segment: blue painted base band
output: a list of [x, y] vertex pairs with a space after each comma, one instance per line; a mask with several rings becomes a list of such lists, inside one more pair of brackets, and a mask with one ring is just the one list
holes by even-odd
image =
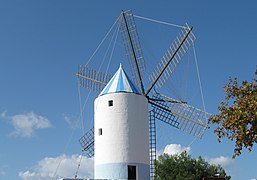
[[111, 164], [106, 164], [96, 165], [95, 168], [95, 174], [94, 172], [95, 177], [93, 178], [98, 179], [112, 179], [112, 180], [116, 179], [123, 180], [127, 180], [128, 178], [128, 165], [132, 165], [137, 167], [137, 179], [140, 180], [149, 180], [150, 178], [150, 167], [148, 164], [136, 163], [113, 163]]

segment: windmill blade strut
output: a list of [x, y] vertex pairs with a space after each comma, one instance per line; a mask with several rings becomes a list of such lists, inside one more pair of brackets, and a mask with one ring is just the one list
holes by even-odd
[[[149, 88], [146, 92], [145, 95], [147, 96], [155, 85], [159, 80], [162, 76], [165, 71], [170, 68], [169, 66], [171, 62], [172, 62], [174, 58], [178, 61], [177, 58], [179, 59], [183, 58], [181, 57], [187, 52], [185, 51], [189, 48], [185, 45], [185, 42], [188, 42], [187, 38], [189, 38], [192, 43], [194, 39], [191, 36], [190, 38], [190, 33], [192, 36], [192, 31], [193, 27], [192, 27], [188, 29], [183, 29], [187, 32], [185, 36], [183, 38], [180, 33], [179, 36], [180, 38], [177, 37], [177, 41], [176, 41], [172, 44], [173, 48], [177, 47], [173, 53], [168, 60], [168, 61], [166, 61], [167, 59], [165, 59], [169, 57], [166, 57], [168, 53], [170, 56], [170, 48], [167, 53], [167, 54], [164, 55], [163, 59], [164, 61], [161, 61], [161, 63], [160, 67], [163, 67], [159, 73], [159, 70], [155, 71], [157, 72], [157, 75], [154, 75], [153, 73], [153, 80]], [[177, 62], [173, 65], [176, 66], [176, 63], [179, 63]], [[183, 39], [180, 41], [181, 37]], [[170, 70], [171, 72], [173, 71], [171, 70]], [[190, 45], [189, 43], [188, 46]], [[166, 62], [165, 64], [165, 60]], [[183, 47], [184, 46], [186, 47]], [[181, 53], [178, 53], [179, 52]], [[164, 63], [164, 66], [163, 65]]]
[[[151, 103], [152, 105], [162, 109], [176, 116], [179, 116], [189, 121], [193, 122], [193, 123], [201, 126], [205, 128], [209, 128], [208, 126], [200, 122], [196, 121], [194, 121], [194, 120], [182, 115], [175, 112], [173, 112], [169, 109], [162, 106], [151, 101], [149, 101], [150, 105]], [[165, 102], [169, 102], [167, 101], [162, 101]], [[176, 103], [178, 103], [177, 101]]]
[[148, 98], [149, 100], [154, 101], [168, 102], [173, 103], [177, 103], [186, 104], [188, 103], [184, 101], [170, 100], [159, 99], [153, 98]]
[[79, 69], [79, 70], [76, 74], [79, 80], [80, 85], [85, 88], [93, 90], [98, 92], [102, 90], [104, 86], [108, 83], [111, 78], [111, 75], [101, 72], [99, 72], [95, 70], [84, 66], [80, 66]]
[[102, 85], [104, 86], [108, 83], [101, 81], [100, 81], [96, 79], [95, 79], [85, 76], [82, 75], [77, 73], [77, 75], [76, 73], [77, 77], [82, 78], [86, 80], [92, 81], [92, 82], [101, 84]]
[[[133, 34], [132, 35], [129, 29], [127, 20], [126, 15], [124, 11], [122, 11], [122, 15], [125, 25], [125, 27], [129, 41], [129, 46], [131, 47], [133, 59], [136, 67], [136, 73], [138, 78], [138, 82], [139, 81], [142, 93], [145, 94], [144, 85], [143, 86], [142, 76], [140, 71], [137, 57], [135, 48], [133, 42], [132, 37], [131, 37]], [[137, 44], [137, 46], [141, 47], [140, 46], [138, 38], [137, 33], [138, 32], [134, 33], [134, 37], [133, 39], [138, 41]], [[135, 25], [133, 20], [130, 20], [133, 25], [134, 29], [132, 30], [136, 31]], [[139, 54], [142, 56], [141, 48], [136, 50], [138, 51], [140, 50]], [[132, 13], [130, 16], [133, 16]], [[130, 17], [132, 18], [134, 17]], [[135, 41], [134, 43], [136, 43]]]
[[90, 158], [94, 156], [94, 128], [92, 128], [80, 138], [79, 141], [82, 147], [82, 151], [85, 151], [88, 157], [90, 157]]

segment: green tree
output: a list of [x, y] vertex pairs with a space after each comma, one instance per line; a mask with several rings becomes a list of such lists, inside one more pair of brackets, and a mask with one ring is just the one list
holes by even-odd
[[200, 156], [199, 155], [198, 159], [194, 159], [184, 151], [180, 154], [169, 156], [171, 155], [165, 154], [159, 156], [158, 160], [155, 161], [155, 171], [156, 179], [159, 180], [173, 180], [171, 179], [178, 180], [202, 180], [203, 177], [213, 177], [217, 174], [219, 174], [219, 177], [223, 177], [227, 180], [229, 180], [232, 178], [229, 176], [227, 176], [225, 171], [220, 165], [216, 166], [217, 165], [212, 165], [207, 162]]
[[[235, 141], [234, 153], [233, 157], [239, 156], [243, 147], [251, 151], [254, 143], [257, 143], [257, 86], [256, 82], [257, 82], [256, 76], [252, 81], [242, 81], [241, 85], [236, 78], [232, 79], [232, 78], [229, 79], [229, 83], [224, 86], [225, 100], [221, 102], [218, 108], [219, 114], [213, 116], [209, 119], [209, 123], [215, 124], [219, 126], [214, 130], [220, 143], [222, 138], [227, 138], [232, 141]], [[256, 68], [255, 77], [257, 74], [257, 70]]]

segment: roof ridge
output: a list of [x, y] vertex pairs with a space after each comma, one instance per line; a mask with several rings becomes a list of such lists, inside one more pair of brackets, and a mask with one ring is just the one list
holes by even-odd
[[140, 94], [136, 87], [135, 86], [129, 78], [128, 76], [123, 69], [121, 63], [119, 67], [119, 68], [111, 79], [104, 88], [99, 95], [99, 96], [110, 93], [119, 92], [128, 92], [133, 93]]

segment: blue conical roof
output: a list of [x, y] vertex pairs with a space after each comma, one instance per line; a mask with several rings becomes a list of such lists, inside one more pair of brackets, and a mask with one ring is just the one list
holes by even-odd
[[122, 68], [121, 65], [120, 66], [116, 73], [115, 74], [108, 83], [99, 95], [99, 96], [110, 93], [119, 92], [127, 92], [139, 94], [139, 92], [130, 80], [127, 75]]

